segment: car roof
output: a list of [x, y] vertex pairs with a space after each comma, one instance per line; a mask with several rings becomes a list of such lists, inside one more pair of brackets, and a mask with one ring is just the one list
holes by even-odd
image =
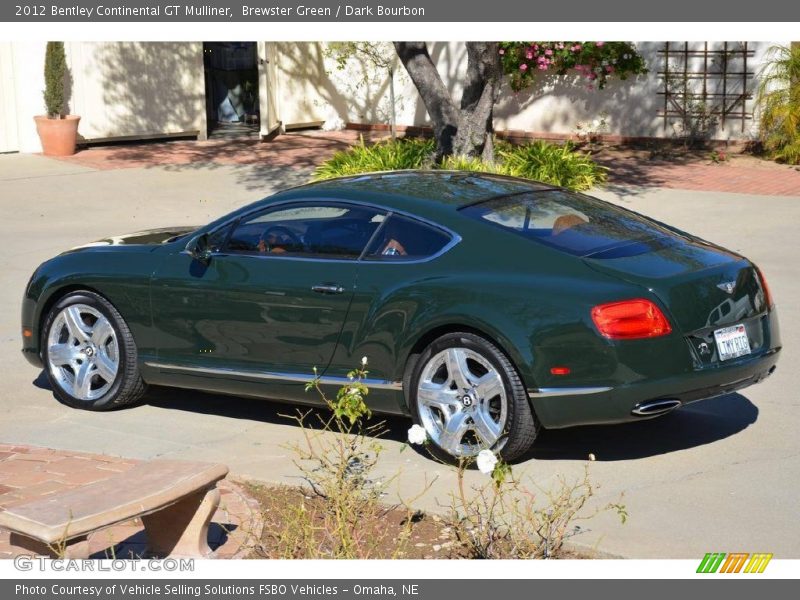
[[521, 193], [554, 189], [554, 186], [534, 181], [492, 174], [461, 171], [429, 170], [408, 170], [371, 173], [314, 182], [285, 191], [273, 196], [271, 200], [298, 198], [312, 198], [328, 197], [357, 200], [386, 205], [391, 208], [416, 212], [423, 216], [433, 216], [444, 213], [451, 213], [461, 207], [495, 198]]

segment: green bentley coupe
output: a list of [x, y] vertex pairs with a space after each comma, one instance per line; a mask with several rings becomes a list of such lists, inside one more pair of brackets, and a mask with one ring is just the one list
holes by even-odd
[[73, 407], [101, 411], [136, 403], [150, 384], [302, 403], [319, 401], [304, 385], [317, 369], [323, 386], [342, 386], [350, 370], [368, 356], [371, 409], [409, 416], [426, 430], [431, 443], [442, 455], [467, 456], [489, 447], [511, 460], [527, 452], [539, 429], [622, 422], [662, 415], [690, 402], [723, 394], [760, 382], [774, 371], [781, 346], [776, 312], [763, 273], [745, 257], [623, 208], [561, 188], [514, 178], [445, 171], [402, 171], [329, 180], [283, 191], [198, 228], [168, 228], [109, 238], [67, 251], [39, 266], [26, 288], [22, 313], [23, 353], [34, 366], [44, 368], [58, 400]]

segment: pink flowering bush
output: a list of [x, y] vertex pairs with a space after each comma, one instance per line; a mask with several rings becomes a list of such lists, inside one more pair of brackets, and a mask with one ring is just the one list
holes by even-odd
[[642, 74], [647, 72], [644, 60], [638, 53], [634, 44], [630, 42], [570, 42], [500, 42], [499, 52], [504, 71], [509, 78], [512, 89], [519, 91], [529, 87], [537, 76], [546, 73], [562, 76], [572, 71], [586, 79], [589, 87], [603, 89], [609, 77], [615, 76], [623, 80], [632, 75]]

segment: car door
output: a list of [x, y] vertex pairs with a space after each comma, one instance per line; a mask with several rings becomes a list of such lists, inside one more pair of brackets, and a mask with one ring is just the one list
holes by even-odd
[[337, 201], [306, 201], [278, 205], [246, 216], [211, 233], [213, 241], [210, 259], [204, 264], [185, 252], [169, 256], [154, 275], [152, 287], [153, 322], [159, 336], [158, 361], [162, 368], [195, 372], [218, 377], [257, 379], [266, 385], [310, 381], [315, 368], [322, 374], [333, 356], [353, 294], [359, 256], [384, 217], [381, 210]]
[[[440, 291], [442, 269], [435, 260], [460, 241], [459, 235], [436, 224], [406, 215], [390, 213], [364, 253], [358, 275], [358, 282], [336, 352], [329, 368], [329, 374], [341, 376], [351, 369], [363, 355], [368, 357], [370, 378], [397, 386], [402, 374], [402, 357], [397, 354], [399, 340], [403, 338], [409, 325], [420, 313], [429, 312], [443, 296], [449, 302], [458, 302], [457, 298], [449, 299], [449, 291]], [[377, 402], [377, 394], [371, 394], [371, 402]]]

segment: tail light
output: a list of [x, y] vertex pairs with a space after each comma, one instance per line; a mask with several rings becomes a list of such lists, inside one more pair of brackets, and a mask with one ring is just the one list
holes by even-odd
[[648, 299], [632, 299], [623, 301], [602, 304], [594, 307], [591, 312], [592, 319], [602, 335], [611, 339], [634, 339], [658, 337], [669, 334], [672, 330], [668, 321], [660, 308]]
[[770, 308], [774, 307], [774, 301], [771, 292], [764, 275], [760, 268], [756, 266], [755, 268], [757, 272], [765, 298], [766, 306]]

